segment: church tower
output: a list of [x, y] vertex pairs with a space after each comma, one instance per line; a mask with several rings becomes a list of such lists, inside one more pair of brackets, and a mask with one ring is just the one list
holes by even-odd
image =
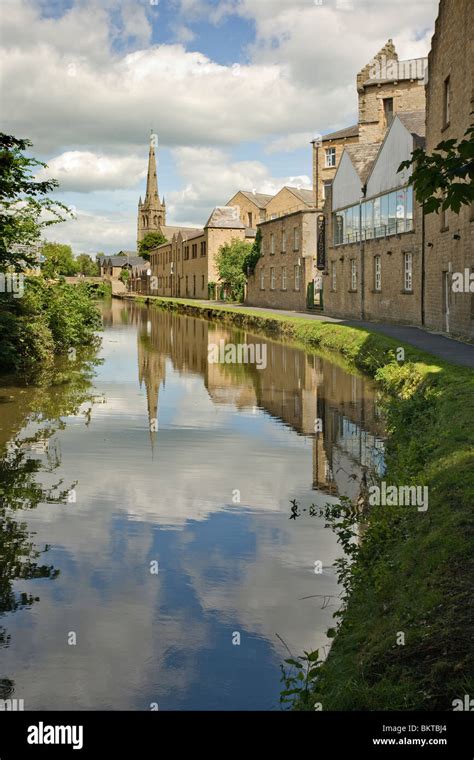
[[140, 198], [138, 204], [137, 233], [137, 244], [141, 241], [148, 232], [161, 231], [162, 226], [166, 225], [166, 207], [164, 197], [161, 203], [158, 192], [158, 185], [154, 141], [152, 135], [150, 142], [146, 193], [144, 201]]

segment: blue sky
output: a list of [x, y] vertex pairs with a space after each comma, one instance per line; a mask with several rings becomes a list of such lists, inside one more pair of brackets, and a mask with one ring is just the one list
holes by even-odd
[[144, 192], [149, 133], [152, 127], [159, 140], [159, 190], [167, 199], [168, 223], [203, 225], [215, 205], [225, 204], [238, 189], [275, 192], [285, 184], [311, 186], [311, 138], [355, 122], [356, 118], [355, 76], [391, 36], [402, 59], [427, 55], [437, 10], [437, 0], [324, 0], [319, 4], [309, 0], [169, 0], [4, 0], [2, 19], [2, 107], [5, 131], [33, 140], [33, 153], [49, 164], [46, 174], [60, 180], [59, 198], [73, 207], [77, 219], [52, 228], [47, 237], [72, 244], [75, 253], [134, 249], [137, 201]]

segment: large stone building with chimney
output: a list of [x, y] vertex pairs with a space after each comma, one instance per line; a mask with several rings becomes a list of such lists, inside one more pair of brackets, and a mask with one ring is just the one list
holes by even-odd
[[352, 125], [313, 140], [313, 186], [315, 198], [314, 203], [315, 207], [322, 207], [335, 174], [345, 147], [358, 143], [380, 143], [384, 136], [393, 118], [397, 113], [407, 111], [419, 111], [425, 109], [425, 78], [427, 66], [427, 59], [423, 58], [400, 61], [393, 42], [390, 38], [385, 45], [367, 65], [357, 74], [356, 83], [358, 98], [358, 123]]

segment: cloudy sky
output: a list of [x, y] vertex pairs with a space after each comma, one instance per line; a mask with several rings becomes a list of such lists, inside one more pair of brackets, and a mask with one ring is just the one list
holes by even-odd
[[285, 184], [311, 185], [311, 138], [356, 122], [355, 76], [391, 36], [401, 58], [422, 57], [428, 52], [439, 0], [138, 0], [1, 0], [1, 84], [2, 130], [34, 141], [33, 154], [48, 163], [47, 174], [61, 181], [57, 197], [74, 208], [76, 219], [51, 229], [48, 238], [71, 244], [75, 253], [135, 249], [137, 201], [144, 193], [150, 129], [159, 136], [159, 191], [166, 196], [169, 223], [202, 225], [215, 205], [225, 204], [238, 188], [272, 193]]

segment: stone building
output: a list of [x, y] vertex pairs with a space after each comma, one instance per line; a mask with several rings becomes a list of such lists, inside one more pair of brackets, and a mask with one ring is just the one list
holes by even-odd
[[258, 193], [255, 191], [239, 191], [225, 204], [228, 206], [238, 206], [240, 211], [240, 218], [242, 223], [248, 228], [256, 230], [257, 224], [266, 220], [266, 206], [273, 197], [269, 194]]
[[150, 254], [151, 274], [151, 294], [157, 295], [206, 299], [209, 297], [209, 285], [218, 282], [218, 276], [215, 265], [215, 258], [221, 246], [235, 239], [252, 242], [255, 234], [242, 223], [238, 206], [224, 206], [215, 208], [203, 229], [194, 230], [178, 229], [169, 241], [154, 249]]
[[250, 305], [299, 310], [306, 310], [308, 286], [313, 280], [315, 275], [316, 236], [318, 211], [313, 208], [306, 208], [265, 221], [258, 226], [261, 232], [261, 255], [254, 273], [248, 278], [246, 303]]
[[231, 206], [238, 206], [241, 221], [246, 227], [255, 231], [260, 223], [300, 210], [314, 207], [314, 198], [312, 190], [289, 186], [285, 186], [274, 195], [244, 191], [238, 191], [226, 205]]
[[399, 61], [393, 42], [390, 38], [385, 45], [376, 55], [357, 75], [356, 83], [358, 96], [358, 123], [313, 140], [313, 180], [314, 202], [317, 207], [322, 207], [332, 180], [336, 173], [344, 148], [355, 143], [379, 143], [383, 138], [394, 116], [398, 113], [406, 111], [419, 111], [425, 109], [425, 93], [424, 84], [427, 67], [427, 58]]
[[[429, 79], [427, 86], [426, 150], [429, 155], [442, 140], [461, 140], [467, 128], [473, 123], [474, 99], [474, 5], [472, 0], [441, 0], [429, 57]], [[462, 207], [459, 214], [450, 211], [438, 214], [432, 213], [425, 217], [426, 260], [425, 323], [427, 327], [467, 338], [474, 338], [474, 205]]]
[[423, 229], [421, 207], [414, 201], [408, 171], [398, 172], [399, 164], [410, 157], [413, 150], [424, 145], [425, 111], [398, 112], [393, 119], [383, 142], [349, 145], [344, 151], [325, 205], [327, 240], [327, 259], [324, 263], [322, 297], [324, 312], [333, 316], [402, 322], [421, 324], [421, 299], [423, 260]]

